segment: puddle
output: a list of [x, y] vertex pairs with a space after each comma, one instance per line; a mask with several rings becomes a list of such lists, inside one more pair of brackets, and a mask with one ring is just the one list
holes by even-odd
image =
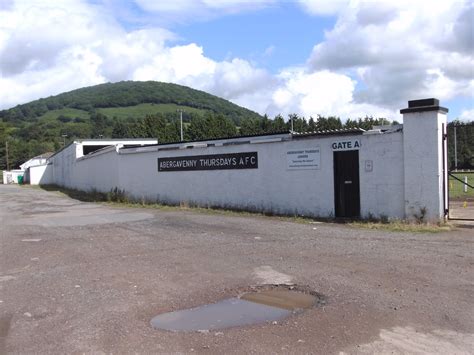
[[244, 326], [264, 323], [279, 320], [313, 307], [319, 300], [316, 296], [297, 291], [273, 289], [260, 292], [255, 292], [247, 293], [238, 298], [237, 297], [228, 299], [212, 304], [205, 305], [194, 308], [161, 314], [155, 317], [151, 320], [151, 324], [154, 328], [171, 331], [210, 331], [239, 326]]

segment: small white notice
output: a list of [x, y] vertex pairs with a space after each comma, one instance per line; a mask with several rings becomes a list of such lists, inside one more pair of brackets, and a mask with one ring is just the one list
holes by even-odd
[[334, 151], [338, 151], [355, 150], [359, 150], [361, 145], [360, 144], [360, 140], [356, 139], [351, 139], [353, 140], [349, 140], [339, 141], [333, 142], [331, 146]]
[[320, 147], [314, 147], [312, 148], [308, 148], [296, 149], [287, 151], [287, 166], [289, 170], [304, 169], [320, 169]]

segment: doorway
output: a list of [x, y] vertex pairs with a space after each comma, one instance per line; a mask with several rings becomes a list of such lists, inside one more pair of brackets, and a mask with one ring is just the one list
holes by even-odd
[[360, 195], [359, 172], [359, 150], [352, 150], [350, 151], [337, 151], [333, 153], [334, 163], [335, 215], [336, 217], [345, 218], [356, 218], [360, 217]]

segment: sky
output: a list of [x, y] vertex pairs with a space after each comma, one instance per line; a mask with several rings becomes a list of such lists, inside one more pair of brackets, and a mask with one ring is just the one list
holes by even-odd
[[208, 92], [271, 117], [294, 113], [304, 116], [338, 116], [342, 119], [370, 116], [401, 120], [399, 110], [406, 107], [408, 100], [435, 97], [449, 110], [448, 119], [474, 120], [474, 3], [470, 0], [390, 0], [368, 1], [340, 0], [331, 1], [315, 0], [127, 0], [0, 0], [0, 109], [5, 109], [40, 98], [86, 86], [125, 80], [153, 80], [176, 83]]

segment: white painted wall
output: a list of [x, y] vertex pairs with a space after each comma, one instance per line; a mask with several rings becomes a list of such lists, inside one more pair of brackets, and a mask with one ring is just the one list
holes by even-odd
[[102, 150], [82, 157], [77, 160], [75, 165], [73, 166], [74, 172], [72, 179], [72, 187], [81, 190], [87, 191], [94, 190], [103, 192], [107, 192], [119, 185], [118, 161], [119, 157], [115, 147], [110, 147]]
[[[115, 147], [106, 148], [78, 159], [74, 158], [81, 147], [76, 144], [71, 145], [52, 158], [54, 183], [68, 187], [88, 191], [94, 189], [105, 193], [116, 187], [125, 191], [130, 197], [138, 200], [155, 201], [172, 204], [187, 203], [193, 205], [220, 207], [270, 212], [281, 214], [328, 217], [334, 216], [333, 141], [358, 139], [361, 144], [359, 155], [361, 203], [361, 213], [364, 218], [370, 214], [376, 217], [385, 216], [395, 218], [404, 218], [403, 179], [403, 138], [401, 132], [387, 134], [340, 136], [312, 136], [271, 143], [280, 138], [290, 139], [289, 135], [262, 137], [251, 140], [259, 143], [242, 143], [250, 138], [231, 139], [239, 144], [222, 146], [220, 141], [213, 141], [194, 143], [195, 149], [178, 149], [190, 144], [167, 146], [173, 150], [161, 150], [164, 146], [129, 149], [121, 149], [118, 154]], [[157, 158], [198, 155], [250, 152], [258, 152], [258, 169], [163, 172], [158, 172]], [[320, 168], [316, 170], [288, 170], [287, 151], [298, 149], [311, 149], [317, 147], [321, 152]], [[370, 173], [364, 170], [366, 160], [372, 160], [373, 169]], [[206, 147], [207, 143], [215, 143], [216, 147]]]
[[[251, 210], [266, 211], [283, 214], [330, 217], [334, 215], [334, 187], [332, 143], [342, 138], [331, 136], [325, 137], [315, 136], [288, 141], [271, 143], [235, 145], [181, 150], [159, 151], [128, 154], [128, 150], [121, 150], [120, 159], [120, 188], [125, 190], [132, 197], [141, 200], [157, 200], [167, 203], [178, 204], [183, 202], [203, 206], [213, 206]], [[361, 186], [361, 212], [364, 217], [370, 213], [375, 216], [383, 215], [395, 218], [404, 218], [403, 189], [402, 134], [398, 132], [389, 134], [344, 136], [344, 140], [359, 139], [361, 143], [359, 158]], [[157, 172], [157, 158], [162, 157], [171, 157], [210, 154], [218, 154], [247, 152], [258, 151], [259, 169], [164, 172]], [[321, 151], [320, 170], [288, 170], [286, 154], [288, 150], [315, 148], [319, 147]], [[374, 161], [373, 172], [363, 172], [365, 159]]]
[[416, 215], [420, 215], [421, 209], [426, 208], [426, 219], [434, 221], [444, 218], [444, 211], [445, 205], [443, 195], [443, 158], [442, 151], [444, 142], [442, 138], [443, 130], [443, 123], [446, 127], [447, 119], [446, 114], [435, 110], [433, 111], [406, 113], [403, 115], [404, 125], [404, 143], [403, 147], [404, 151], [403, 159], [405, 165], [404, 170], [405, 192], [404, 196], [405, 202], [405, 214], [407, 218], [414, 219]]
[[[378, 218], [383, 217], [389, 217], [402, 219], [405, 215], [404, 202], [404, 177], [403, 154], [403, 134], [401, 131], [387, 134], [369, 135], [363, 135], [362, 145], [359, 158], [361, 206], [361, 216], [366, 218], [371, 215]], [[370, 161], [372, 164], [372, 171], [370, 171]]]
[[20, 176], [24, 176], [24, 173], [26, 173], [22, 170], [12, 170], [8, 171], [3, 171], [3, 184], [18, 184], [18, 177]]
[[48, 185], [53, 183], [53, 168], [51, 164], [46, 164], [44, 165], [30, 166], [28, 170], [29, 180], [30, 185]]
[[46, 164], [47, 160], [47, 158], [39, 157], [41, 158], [35, 157], [20, 165], [20, 169], [22, 170], [26, 170], [31, 166], [42, 165]]

